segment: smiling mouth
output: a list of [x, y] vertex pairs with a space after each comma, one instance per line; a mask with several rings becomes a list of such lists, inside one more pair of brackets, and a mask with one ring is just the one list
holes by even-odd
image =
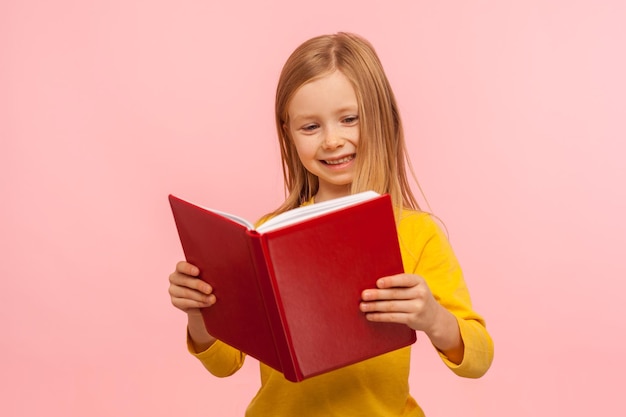
[[322, 160], [322, 162], [328, 165], [337, 165], [341, 164], [346, 163], [353, 160], [356, 156], [356, 154], [352, 154], [347, 156], [346, 156], [339, 159], [327, 160]]

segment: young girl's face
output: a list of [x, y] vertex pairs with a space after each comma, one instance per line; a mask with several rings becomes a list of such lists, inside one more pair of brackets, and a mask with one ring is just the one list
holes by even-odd
[[350, 194], [350, 187], [354, 177], [359, 137], [359, 118], [357, 97], [349, 80], [339, 70], [328, 75], [310, 82], [299, 88], [292, 98], [288, 108], [289, 121], [284, 127], [289, 133], [294, 143], [300, 159], [305, 168], [319, 179], [319, 189], [315, 199], [318, 202]]

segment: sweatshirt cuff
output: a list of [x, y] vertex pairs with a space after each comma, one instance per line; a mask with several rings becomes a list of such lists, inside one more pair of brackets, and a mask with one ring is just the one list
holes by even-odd
[[238, 350], [218, 340], [217, 340], [208, 348], [204, 351], [200, 352], [196, 352], [188, 332], [187, 333], [187, 348], [190, 354], [197, 358], [210, 373], [218, 377], [226, 377], [232, 375], [242, 367], [245, 359], [245, 354]]
[[464, 345], [464, 354], [462, 362], [459, 364], [452, 363], [440, 350], [438, 353], [445, 365], [457, 375], [462, 377], [471, 378], [478, 378], [484, 375], [490, 367], [493, 360], [494, 349], [493, 342], [491, 338], [483, 324], [475, 320], [466, 320], [457, 318], [461, 335]]

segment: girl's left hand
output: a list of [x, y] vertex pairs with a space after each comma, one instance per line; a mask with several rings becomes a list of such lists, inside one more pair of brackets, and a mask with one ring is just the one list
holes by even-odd
[[421, 276], [410, 274], [399, 274], [378, 279], [376, 289], [368, 289], [363, 291], [360, 307], [361, 311], [365, 313], [368, 320], [379, 322], [389, 322], [405, 324], [411, 328], [429, 333], [437, 321], [437, 317], [443, 308], [436, 300], [432, 294], [425, 280]]
[[464, 356], [464, 346], [457, 320], [454, 315], [441, 305], [432, 294], [426, 282], [421, 276], [410, 274], [398, 274], [377, 279], [377, 288], [364, 290], [362, 294], [361, 311], [365, 313], [368, 320], [376, 322], [389, 322], [405, 324], [415, 330], [423, 331], [429, 338], [435, 347], [445, 354], [452, 363], [460, 364]]

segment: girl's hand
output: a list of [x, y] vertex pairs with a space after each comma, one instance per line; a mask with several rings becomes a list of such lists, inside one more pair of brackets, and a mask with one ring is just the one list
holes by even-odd
[[388, 322], [405, 324], [414, 330], [423, 331], [430, 339], [432, 343], [452, 361], [458, 364], [462, 361], [464, 350], [463, 343], [456, 318], [438, 302], [432, 294], [425, 280], [421, 276], [410, 274], [399, 274], [378, 279], [376, 289], [368, 289], [363, 291], [360, 306], [361, 311], [365, 313], [368, 320], [378, 322]]
[[177, 308], [187, 313], [191, 312], [200, 308], [209, 307], [215, 303], [215, 297], [212, 293], [212, 289], [210, 285], [197, 277], [200, 271], [197, 267], [184, 261], [180, 261], [176, 266], [176, 270], [169, 276], [170, 287], [169, 285], [169, 292], [172, 304]]
[[202, 352], [212, 345], [216, 339], [207, 332], [201, 315], [200, 308], [211, 307], [216, 301], [215, 295], [212, 293], [213, 289], [209, 284], [198, 278], [200, 272], [197, 267], [184, 261], [180, 261], [176, 266], [176, 270], [169, 276], [169, 292], [172, 304], [177, 308], [187, 313], [188, 317], [188, 332], [193, 345], [196, 352]]
[[427, 332], [436, 324], [437, 316], [443, 307], [436, 301], [424, 279], [420, 276], [408, 274], [401, 274], [377, 279], [377, 289], [370, 289], [363, 291], [362, 296], [361, 310], [366, 314], [368, 320], [380, 322], [391, 322], [405, 324], [413, 329]]

